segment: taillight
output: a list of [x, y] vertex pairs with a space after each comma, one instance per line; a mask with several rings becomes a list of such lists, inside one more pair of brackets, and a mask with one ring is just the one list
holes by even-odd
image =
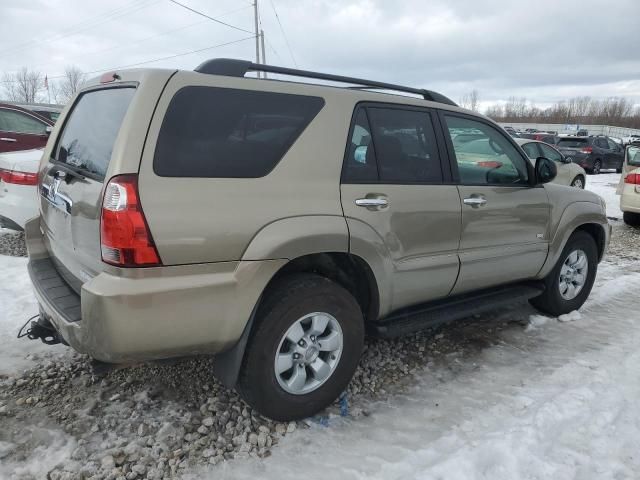
[[586, 147], [582, 148], [579, 150], [581, 153], [590, 154], [593, 152], [593, 147], [589, 146], [590, 147]]
[[101, 244], [102, 260], [110, 264], [123, 267], [154, 266], [162, 265], [150, 232], [139, 200], [137, 180], [137, 175], [121, 175], [111, 178], [105, 189], [101, 214]]
[[640, 185], [640, 174], [638, 173], [629, 173], [625, 178], [625, 183], [637, 185]]
[[37, 174], [35, 173], [23, 172], [11, 170], [0, 169], [0, 179], [4, 182], [9, 184], [22, 185], [30, 185], [34, 186], [37, 185]]
[[503, 167], [503, 163], [498, 161], [479, 161], [481, 162], [477, 162], [477, 166], [481, 167], [495, 169]]

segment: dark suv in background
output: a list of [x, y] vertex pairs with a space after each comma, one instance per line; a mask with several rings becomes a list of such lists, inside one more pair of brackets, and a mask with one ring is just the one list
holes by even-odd
[[619, 174], [622, 170], [622, 166], [624, 159], [624, 149], [618, 144], [606, 136], [591, 136], [587, 137], [560, 137], [556, 144], [557, 149], [561, 151], [565, 156], [572, 158], [573, 162], [578, 164], [584, 168], [588, 173], [595, 174], [599, 174], [602, 169], [615, 169]]

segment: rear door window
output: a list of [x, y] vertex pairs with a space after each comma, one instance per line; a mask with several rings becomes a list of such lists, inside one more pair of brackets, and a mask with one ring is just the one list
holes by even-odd
[[161, 127], [154, 156], [154, 170], [157, 175], [169, 177], [245, 178], [255, 178], [267, 175], [277, 164], [324, 105], [324, 100], [318, 97], [245, 90], [194, 86], [180, 89], [171, 100]]
[[441, 183], [443, 179], [441, 164], [430, 114], [426, 112], [393, 108], [384, 108], [375, 107], [367, 109], [373, 133], [373, 139], [376, 157], [378, 161], [380, 182], [421, 183]]
[[8, 109], [0, 109], [0, 129], [4, 131], [23, 134], [44, 135], [46, 132], [46, 124], [24, 113]]
[[68, 118], [54, 151], [53, 161], [66, 164], [71, 167], [100, 180], [104, 178], [110, 161], [114, 144], [124, 118], [135, 92], [135, 88], [127, 87], [123, 88], [111, 88], [86, 92], [79, 97]]
[[588, 145], [588, 139], [584, 138], [585, 139], [573, 138], [560, 138], [557, 143], [557, 147], [568, 148], [582, 148]]

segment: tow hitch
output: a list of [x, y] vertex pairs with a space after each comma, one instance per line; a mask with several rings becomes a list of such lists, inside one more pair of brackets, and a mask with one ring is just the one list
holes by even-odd
[[53, 325], [48, 319], [40, 315], [36, 315], [28, 319], [19, 331], [17, 337], [20, 338], [26, 337], [32, 340], [40, 339], [44, 343], [48, 345], [53, 345], [61, 343], [66, 344]]

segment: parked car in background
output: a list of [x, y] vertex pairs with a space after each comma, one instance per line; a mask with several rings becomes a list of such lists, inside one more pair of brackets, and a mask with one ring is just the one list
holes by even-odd
[[557, 142], [556, 147], [563, 154], [572, 158], [573, 162], [579, 165], [589, 173], [594, 174], [599, 174], [602, 169], [614, 169], [620, 174], [624, 158], [624, 149], [606, 136], [590, 136], [588, 137], [560, 137]]
[[516, 138], [520, 137], [520, 135], [513, 127], [509, 126], [505, 126], [503, 127], [506, 132], [513, 137]]
[[26, 221], [38, 215], [37, 174], [39, 163], [44, 149], [35, 149], [22, 151], [0, 153], [0, 226], [15, 230], [23, 230]]
[[529, 133], [521, 135], [522, 138], [528, 139], [545, 142], [545, 143], [553, 145], [556, 144], [558, 137], [554, 134], [547, 132], [538, 132], [534, 133]]
[[623, 170], [617, 192], [621, 196], [620, 201], [620, 208], [623, 213], [623, 219], [626, 224], [633, 226], [640, 226], [640, 146], [631, 145], [626, 148]]
[[63, 105], [52, 104], [42, 103], [29, 103], [9, 102], [5, 103], [22, 108], [33, 112], [37, 114], [50, 120], [55, 123], [56, 122], [64, 107]]
[[557, 175], [553, 182], [560, 184], [584, 189], [586, 182], [586, 172], [582, 167], [572, 162], [572, 158], [564, 155], [552, 146], [544, 142], [526, 139], [516, 139], [515, 141], [521, 146], [534, 165], [537, 157], [544, 157], [554, 161], [557, 167]]
[[640, 134], [633, 134], [622, 138], [622, 141], [624, 145], [626, 145], [635, 142], [639, 142], [640, 140]]
[[42, 148], [46, 145], [51, 129], [55, 122], [32, 111], [13, 104], [0, 103], [0, 153], [7, 152]]
[[584, 137], [589, 136], [589, 134], [587, 130], [585, 129], [579, 129], [576, 135], [580, 137]]

